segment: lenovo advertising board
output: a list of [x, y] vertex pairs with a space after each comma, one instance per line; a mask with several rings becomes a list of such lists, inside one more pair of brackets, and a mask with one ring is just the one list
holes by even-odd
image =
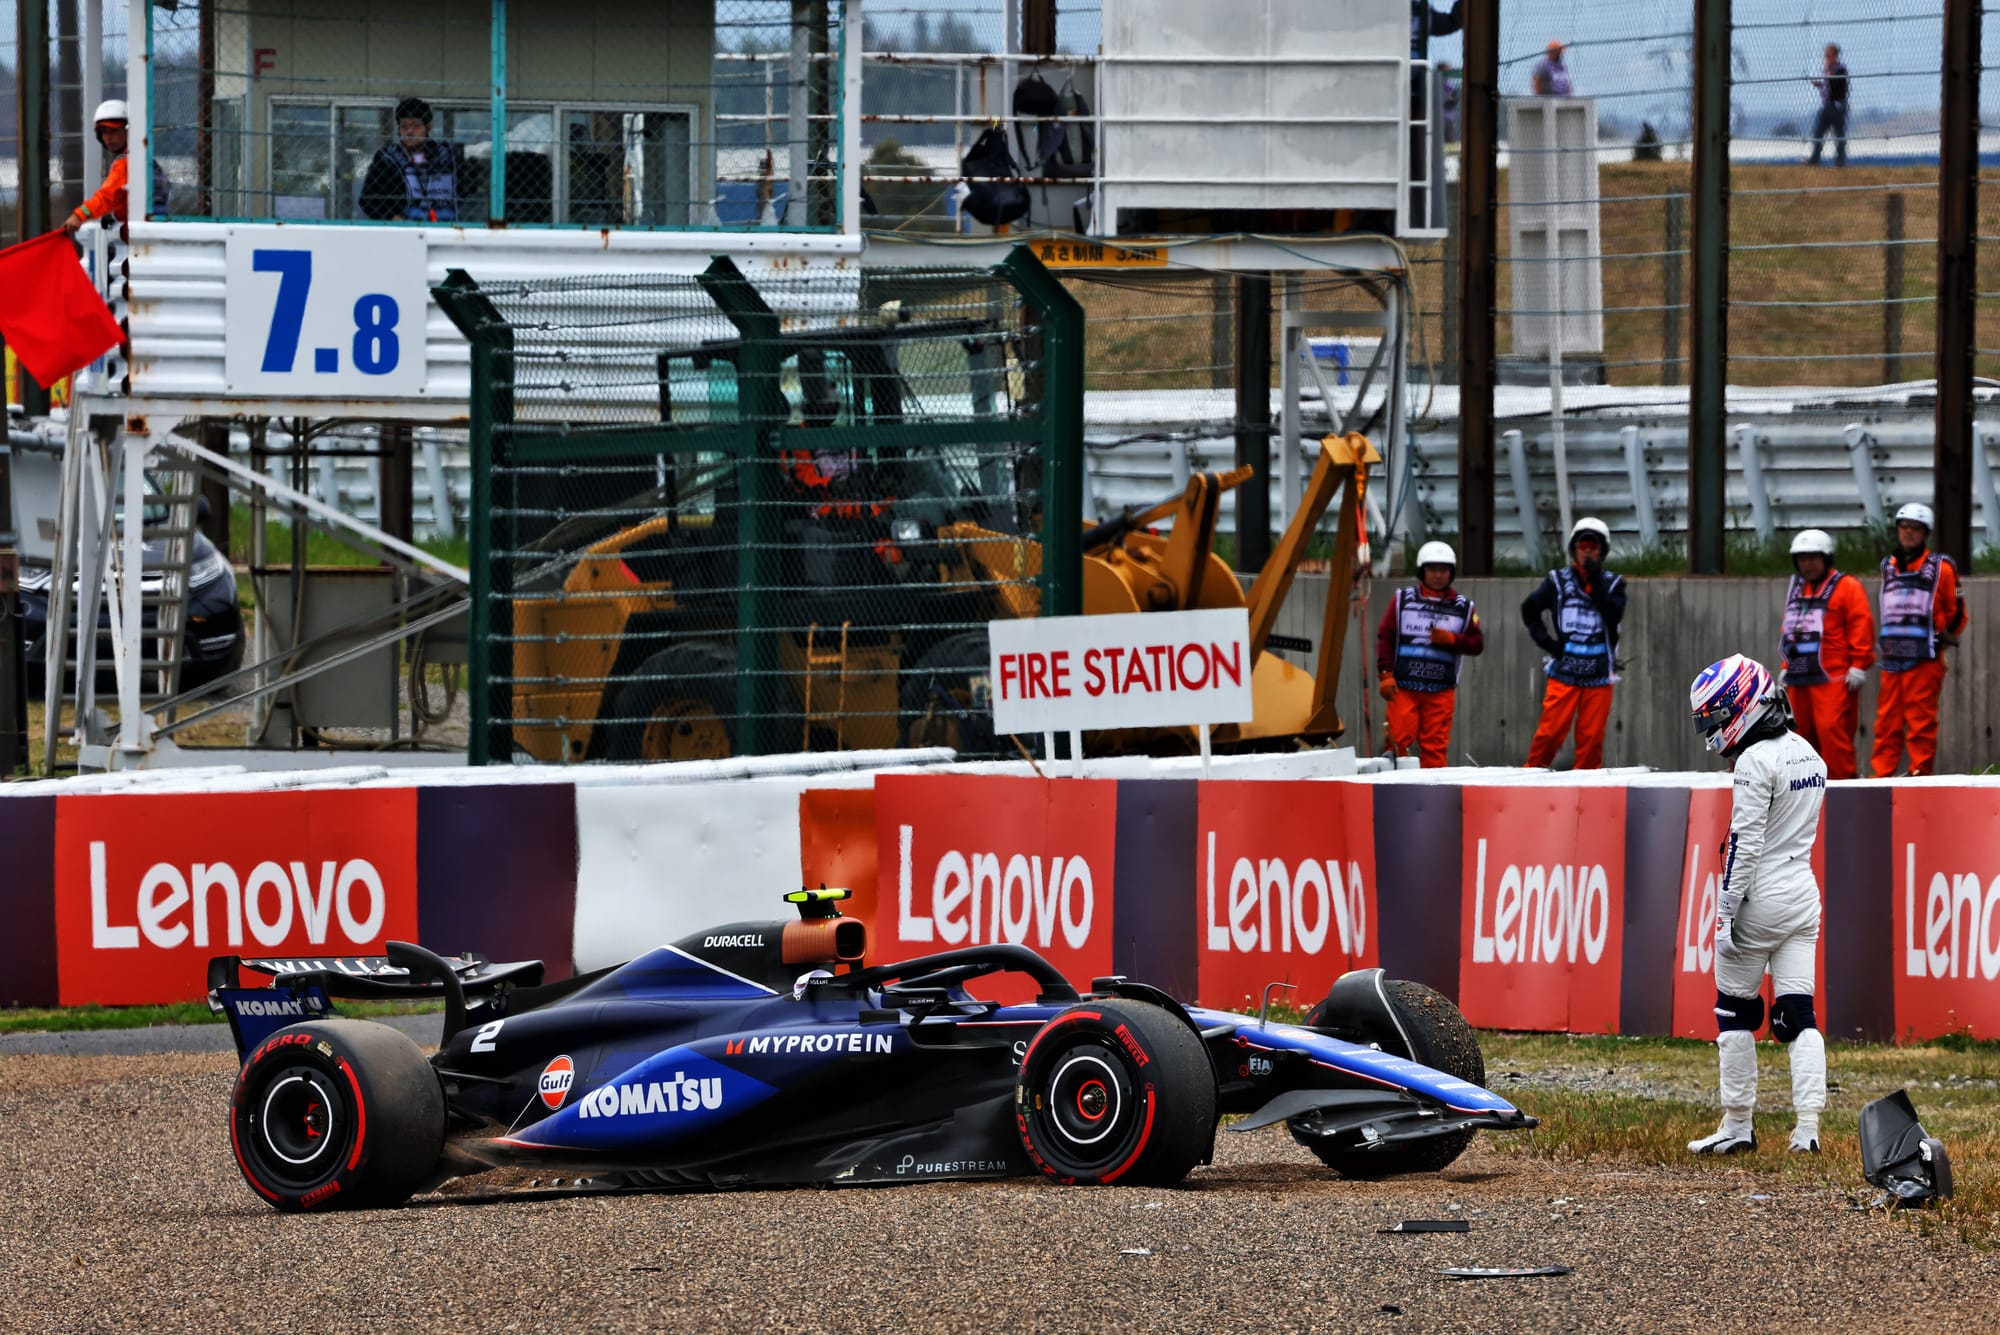
[[417, 794], [412, 788], [232, 794], [88, 795], [57, 799], [55, 871], [59, 992], [61, 1004], [142, 1004], [197, 999], [205, 995], [207, 959], [215, 955], [314, 957], [380, 955], [388, 939], [417, 940]]
[[1893, 792], [1891, 818], [1894, 875], [1892, 936], [1895, 1031], [1900, 1039], [1925, 1039], [1952, 1032], [1988, 1040], [2000, 1036], [2000, 795], [1990, 788], [1953, 788], [1925, 785], [1898, 788]]
[[1272, 995], [1290, 1006], [1311, 1007], [1343, 971], [1378, 964], [1374, 839], [1374, 788], [1364, 784], [1316, 781], [1199, 783], [1197, 819], [1201, 878], [1195, 926], [1200, 1003], [1255, 1014], [1269, 983], [1287, 982], [1295, 986]]
[[[1044, 956], [1082, 990], [1112, 970], [1117, 784], [1111, 780], [1050, 780], [1022, 777], [887, 774], [877, 777], [875, 791], [878, 854], [876, 930], [870, 958], [883, 961], [997, 942], [1028, 946]], [[1004, 980], [976, 980], [969, 989], [981, 997], [1005, 1001], [1026, 1000], [1037, 990], [1018, 975]]]
[[[1683, 885], [1675, 953], [1673, 1012], [1673, 1035], [1709, 1040], [1716, 1037], [1716, 987], [1713, 974], [1715, 922], [1732, 811], [1732, 790], [1726, 787], [1704, 787], [1690, 792], [1687, 841], [1682, 864]], [[1826, 985], [1825, 934], [1821, 933], [1815, 968], [1817, 1014], [1824, 1026]], [[1825, 903], [1824, 822], [1812, 852], [1813, 873], [1821, 891], [1822, 911]], [[1768, 972], [1761, 983], [1767, 1014], [1774, 993]]]
[[1462, 946], [1459, 1005], [1469, 1022], [1478, 1027], [1613, 1034], [1619, 1029], [1624, 905], [1625, 794], [1621, 788], [1524, 786], [1464, 789]]

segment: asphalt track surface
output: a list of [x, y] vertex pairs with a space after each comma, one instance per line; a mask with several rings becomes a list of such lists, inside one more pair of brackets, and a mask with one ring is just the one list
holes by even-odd
[[[1741, 1172], [1554, 1163], [1495, 1153], [1485, 1136], [1445, 1174], [1369, 1183], [1334, 1179], [1279, 1129], [1221, 1137], [1217, 1161], [1179, 1189], [1063, 1189], [1035, 1180], [725, 1194], [584, 1195], [479, 1179], [397, 1210], [301, 1217], [273, 1213], [243, 1185], [227, 1148], [224, 1111], [235, 1066], [230, 1052], [89, 1053], [79, 1047], [187, 1042], [152, 1030], [150, 1039], [66, 1036], [69, 1055], [22, 1052], [18, 1038], [0, 1048], [0, 1331], [371, 1329], [406, 1331], [833, 1331], [1608, 1330], [1991, 1329], [2000, 1309], [2000, 1255], [1921, 1235], [1906, 1221], [1854, 1209], [1843, 1186], [1797, 1187]], [[1555, 1278], [1449, 1280], [1439, 1266], [1572, 1266]], [[1465, 1234], [1383, 1235], [1378, 1228], [1413, 1218], [1466, 1218]]]

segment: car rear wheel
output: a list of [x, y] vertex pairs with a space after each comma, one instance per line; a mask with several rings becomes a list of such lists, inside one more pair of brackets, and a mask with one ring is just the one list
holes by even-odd
[[[1476, 1035], [1452, 1000], [1429, 987], [1407, 980], [1385, 980], [1382, 987], [1409, 1037], [1410, 1051], [1399, 1055], [1483, 1088], [1486, 1069]], [[1352, 1136], [1325, 1137], [1303, 1129], [1295, 1119], [1291, 1125], [1294, 1137], [1330, 1167], [1348, 1178], [1375, 1178], [1406, 1173], [1439, 1171], [1454, 1161], [1469, 1147], [1477, 1131], [1465, 1129], [1386, 1149], [1366, 1149]], [[1326, 1020], [1324, 1000], [1306, 1017], [1308, 1027], [1320, 1027]]]
[[364, 1021], [333, 1019], [287, 1027], [258, 1045], [243, 1066], [232, 1097], [230, 1140], [239, 1167], [250, 1187], [281, 1211], [398, 1205], [434, 1175], [444, 1150], [446, 1119], [443, 1091], [436, 1072], [413, 1040], [393, 1028]]
[[1201, 1039], [1177, 1017], [1157, 1007], [1129, 1001], [1093, 1000], [1063, 1011], [1040, 1030], [1022, 1058], [1017, 1093], [1017, 1127], [1029, 1158], [1046, 1176], [1066, 1184], [1175, 1185], [1209, 1155], [1216, 1118], [1215, 1078]]

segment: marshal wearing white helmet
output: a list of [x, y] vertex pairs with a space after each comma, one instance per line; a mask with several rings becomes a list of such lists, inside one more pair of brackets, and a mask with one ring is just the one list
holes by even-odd
[[1881, 778], [1898, 772], [1907, 745], [1909, 775], [1933, 773], [1937, 743], [1939, 706], [1946, 669], [1944, 651], [1960, 642], [1968, 619], [1952, 558], [1928, 548], [1935, 518], [1929, 505], [1908, 502], [1896, 513], [1896, 548], [1881, 564], [1880, 613], [1881, 680], [1878, 695], [1872, 773]]
[[1820, 895], [1810, 864], [1825, 795], [1826, 767], [1810, 744], [1791, 728], [1783, 692], [1762, 665], [1737, 654], [1705, 668], [1689, 688], [1693, 720], [1709, 747], [1732, 761], [1732, 813], [1714, 926], [1714, 967], [1722, 1121], [1716, 1132], [1688, 1144], [1695, 1154], [1735, 1154], [1757, 1148], [1752, 1122], [1757, 1086], [1756, 1034], [1765, 1017], [1760, 981], [1767, 969], [1774, 980], [1771, 1035], [1789, 1048], [1796, 1123], [1790, 1141], [1793, 1151], [1819, 1153], [1819, 1119], [1826, 1097], [1825, 1049], [1814, 1010], [1816, 947], [1820, 929]]
[[1445, 766], [1455, 706], [1455, 689], [1463, 657], [1483, 652], [1483, 633], [1473, 602], [1451, 588], [1456, 569], [1456, 554], [1447, 543], [1433, 541], [1423, 544], [1417, 555], [1419, 583], [1398, 590], [1379, 624], [1377, 637], [1378, 687], [1386, 703], [1390, 748], [1398, 755], [1420, 754], [1423, 767]]
[[[100, 103], [93, 116], [93, 134], [111, 160], [103, 183], [97, 191], [65, 220], [64, 229], [73, 234], [86, 222], [110, 219], [117, 222], [129, 221], [127, 148], [129, 140], [129, 115], [125, 101], [112, 99]], [[168, 212], [169, 183], [155, 161], [152, 169], [151, 216], [162, 217]]]
[[1855, 742], [1860, 692], [1875, 661], [1873, 616], [1862, 583], [1834, 566], [1835, 540], [1824, 530], [1808, 529], [1797, 534], [1790, 547], [1795, 574], [1789, 582], [1781, 630], [1782, 678], [1797, 729], [1824, 758], [1831, 779], [1852, 779], [1858, 776]]
[[1611, 545], [1610, 530], [1601, 518], [1583, 517], [1576, 521], [1568, 538], [1569, 565], [1553, 571], [1522, 603], [1522, 618], [1532, 638], [1545, 652], [1544, 668], [1547, 679], [1539, 722], [1525, 763], [1533, 768], [1550, 766], [1575, 723], [1576, 769], [1600, 768], [1613, 690], [1620, 626], [1627, 601], [1621, 577], [1603, 568]]

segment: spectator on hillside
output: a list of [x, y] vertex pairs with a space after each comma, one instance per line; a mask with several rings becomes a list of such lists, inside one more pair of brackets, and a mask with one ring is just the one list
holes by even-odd
[[1840, 58], [1840, 46], [1829, 43], [1824, 50], [1824, 77], [1811, 80], [1814, 86], [1820, 93], [1821, 103], [1812, 132], [1813, 146], [1809, 163], [1815, 165], [1820, 164], [1824, 139], [1830, 132], [1835, 142], [1835, 166], [1845, 167], [1847, 152], [1847, 128], [1849, 109], [1849, 71]]
[[1559, 40], [1551, 40], [1547, 45], [1543, 59], [1537, 62], [1530, 74], [1531, 91], [1536, 95], [1568, 97], [1573, 91], [1569, 70], [1563, 62], [1564, 44]]

